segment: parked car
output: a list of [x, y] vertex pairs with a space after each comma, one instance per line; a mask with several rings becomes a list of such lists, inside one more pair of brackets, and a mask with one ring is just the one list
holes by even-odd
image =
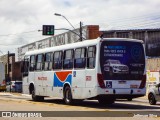
[[148, 98], [150, 105], [154, 105], [158, 102], [156, 101], [160, 101], [160, 83], [158, 84], [153, 86], [149, 88], [148, 97]]
[[11, 88], [11, 92], [22, 92], [22, 81], [11, 81], [11, 84], [8, 83], [6, 87], [6, 91], [10, 92], [10, 90]]
[[129, 69], [127, 65], [122, 64], [119, 60], [114, 60], [108, 59], [110, 60], [106, 60], [104, 66], [104, 71], [109, 72], [112, 74], [114, 73], [121, 74], [125, 74], [129, 73]]

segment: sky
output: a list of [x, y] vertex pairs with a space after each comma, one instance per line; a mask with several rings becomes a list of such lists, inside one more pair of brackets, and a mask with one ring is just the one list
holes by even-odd
[[[105, 30], [128, 29], [133, 29], [156, 28], [160, 28], [160, 0], [0, 0], [0, 55], [5, 54], [9, 51], [11, 52], [15, 52], [17, 48], [26, 44], [46, 38], [46, 36], [42, 36], [42, 33], [37, 31], [42, 29], [42, 25], [55, 25], [55, 28], [64, 28], [73, 29], [69, 24], [63, 17], [59, 16], [55, 16], [54, 13], [59, 13], [66, 17], [72, 24], [76, 28], [78, 28], [80, 21], [83, 23], [83, 26], [88, 25], [99, 25], [101, 30]], [[61, 33], [66, 31], [55, 31], [55, 35]]]

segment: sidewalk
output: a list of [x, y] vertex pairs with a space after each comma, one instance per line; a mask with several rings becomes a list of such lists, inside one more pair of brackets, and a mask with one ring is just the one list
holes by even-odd
[[0, 96], [9, 96], [13, 94], [6, 92], [0, 92]]
[[133, 99], [133, 100], [141, 102], [148, 102], [148, 96], [147, 95], [142, 97], [141, 97]]

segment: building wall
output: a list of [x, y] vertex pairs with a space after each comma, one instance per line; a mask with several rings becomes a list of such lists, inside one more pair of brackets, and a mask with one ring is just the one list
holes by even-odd
[[152, 71], [160, 71], [160, 58], [149, 58], [146, 60], [147, 66], [146, 64], [146, 69]]
[[8, 60], [8, 55], [7, 54], [5, 55], [0, 56], [0, 61], [1, 61], [5, 64], [7, 64]]
[[12, 70], [12, 80], [17, 81], [17, 80], [21, 81], [22, 79], [21, 68], [21, 64], [23, 63], [19, 62], [15, 62], [13, 65]]
[[[9, 64], [8, 63], [8, 54], [0, 56], [0, 61], [2, 61], [5, 66], [5, 77], [6, 81], [10, 82], [8, 81], [12, 80], [11, 81], [15, 80], [14, 77], [17, 77], [15, 76], [22, 74], [20, 73], [18, 74], [13, 72], [17, 72], [16, 68], [15, 70], [14, 68], [15, 58], [15, 54], [14, 53], [10, 53], [9, 60]], [[9, 79], [8, 76], [8, 72], [9, 74]], [[8, 64], [9, 66], [8, 68]]]

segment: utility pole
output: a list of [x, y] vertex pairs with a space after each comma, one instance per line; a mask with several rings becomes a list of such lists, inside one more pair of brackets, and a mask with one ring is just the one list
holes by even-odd
[[8, 71], [7, 69], [7, 80], [8, 78], [7, 82], [8, 80], [10, 87], [10, 93], [11, 91], [11, 82], [9, 72], [9, 66], [10, 68], [9, 63], [9, 58], [10, 54], [8, 50], [7, 62], [8, 66], [7, 67]]
[[81, 38], [83, 38], [82, 35], [82, 22], [80, 20], [80, 41], [84, 40]]
[[[55, 13], [54, 15], [63, 17], [72, 27], [74, 31], [75, 29], [75, 28], [71, 23], [65, 16], [61, 14]], [[80, 20], [80, 31], [79, 29], [80, 34], [78, 36], [80, 37], [80, 41], [81, 41], [86, 38], [83, 38], [82, 33], [82, 22]], [[79, 40], [79, 39], [78, 38], [78, 40]]]

